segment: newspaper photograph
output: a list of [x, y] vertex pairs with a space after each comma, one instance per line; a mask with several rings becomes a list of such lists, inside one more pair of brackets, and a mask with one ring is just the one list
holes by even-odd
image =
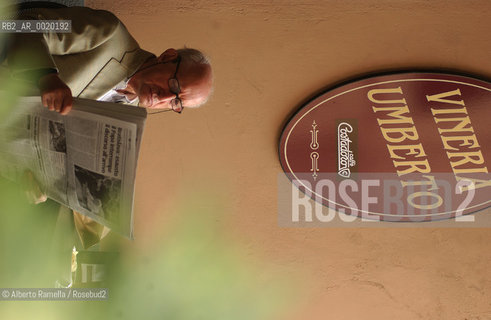
[[19, 181], [27, 172], [34, 177], [48, 197], [55, 201], [87, 216], [117, 232], [129, 238], [133, 238], [133, 209], [134, 185], [139, 148], [146, 114], [145, 109], [75, 98], [73, 110], [67, 116], [62, 116], [43, 107], [39, 97], [24, 97], [19, 99], [18, 104], [1, 123], [0, 173], [8, 179]]

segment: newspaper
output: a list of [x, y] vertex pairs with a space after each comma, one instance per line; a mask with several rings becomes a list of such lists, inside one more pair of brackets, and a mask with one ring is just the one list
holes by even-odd
[[146, 114], [145, 109], [119, 104], [82, 99], [75, 99], [72, 111], [66, 117], [42, 107], [40, 97], [24, 97], [19, 99], [18, 104], [0, 123], [0, 173], [8, 179], [19, 181], [28, 169], [41, 186], [48, 197], [55, 201], [85, 215], [127, 237], [133, 238], [133, 217], [134, 185], [138, 155]]

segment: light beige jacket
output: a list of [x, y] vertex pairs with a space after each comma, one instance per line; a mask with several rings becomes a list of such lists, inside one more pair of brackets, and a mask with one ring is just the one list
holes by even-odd
[[17, 34], [14, 42], [7, 58], [7, 62], [14, 75], [33, 70], [47, 68], [53, 68], [58, 71], [60, 77], [70, 88], [74, 97], [96, 99], [108, 91], [121, 81], [132, 75], [143, 62], [154, 55], [146, 51], [142, 50], [123, 24], [111, 12], [83, 7], [69, 7], [71, 8], [53, 9], [38, 8], [22, 13], [20, 19], [31, 20], [72, 20], [72, 33], [29, 33]]

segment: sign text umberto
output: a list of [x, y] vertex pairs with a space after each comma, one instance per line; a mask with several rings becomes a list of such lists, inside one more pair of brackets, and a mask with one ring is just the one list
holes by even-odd
[[402, 73], [363, 79], [328, 91], [307, 104], [288, 122], [282, 135], [279, 148], [281, 165], [288, 176], [297, 187], [317, 201], [331, 208], [347, 214], [387, 221], [421, 221], [436, 220], [469, 214], [490, 206], [491, 202], [491, 178], [489, 172], [491, 160], [491, 83], [464, 76], [436, 73]]

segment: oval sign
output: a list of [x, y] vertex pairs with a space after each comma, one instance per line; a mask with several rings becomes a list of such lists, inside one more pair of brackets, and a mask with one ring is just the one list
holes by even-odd
[[305, 105], [289, 121], [282, 134], [279, 147], [280, 161], [284, 171], [296, 186], [307, 195], [319, 202], [340, 212], [382, 221], [430, 221], [461, 216], [487, 208], [491, 203], [491, 84], [481, 80], [457, 75], [434, 73], [403, 73], [368, 78], [347, 84], [326, 92]]

